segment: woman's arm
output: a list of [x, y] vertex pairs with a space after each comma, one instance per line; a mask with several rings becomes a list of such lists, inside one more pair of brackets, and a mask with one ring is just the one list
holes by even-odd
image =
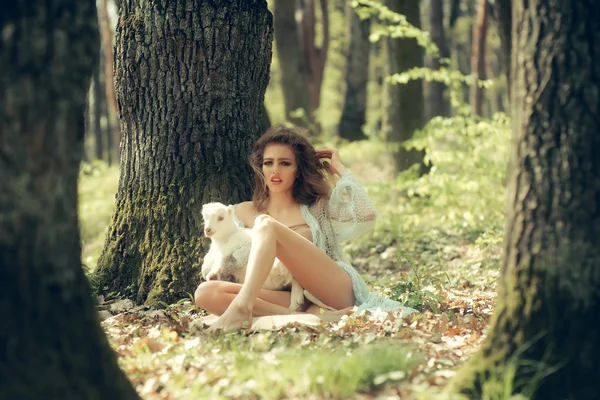
[[374, 226], [377, 215], [375, 206], [369, 197], [365, 189], [343, 165], [340, 160], [338, 150], [326, 149], [317, 151], [319, 158], [329, 158], [331, 161], [330, 166], [330, 170], [340, 177], [331, 194], [327, 208], [329, 217], [331, 221], [338, 240], [344, 240], [356, 238]]

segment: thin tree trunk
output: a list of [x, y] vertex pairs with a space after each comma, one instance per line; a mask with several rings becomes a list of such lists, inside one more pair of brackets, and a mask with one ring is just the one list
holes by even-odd
[[[430, 9], [430, 23], [431, 27], [430, 32], [433, 43], [435, 43], [439, 50], [439, 54], [437, 57], [428, 55], [426, 58], [426, 66], [434, 70], [440, 69], [441, 65], [438, 58], [449, 58], [449, 51], [444, 28], [444, 21], [443, 4], [442, 0], [431, 0]], [[427, 99], [425, 103], [425, 118], [428, 120], [436, 116], [450, 116], [450, 104], [448, 99], [444, 97], [444, 92], [447, 88], [445, 84], [441, 82], [426, 82], [426, 89]]]
[[[423, 162], [424, 152], [412, 149], [408, 151], [401, 144], [411, 138], [415, 131], [422, 128], [424, 124], [424, 95], [421, 80], [413, 80], [405, 84], [393, 85], [386, 83], [386, 100], [383, 125], [384, 134], [388, 142], [398, 148], [394, 150], [395, 169], [399, 172], [407, 169], [414, 164], [421, 164], [421, 171], [425, 171]], [[387, 38], [386, 42], [389, 71], [390, 75], [403, 72], [411, 68], [423, 66], [423, 48], [419, 46], [415, 39], [408, 39], [404, 38], [398, 39]], [[413, 0], [388, 0], [388, 7], [393, 11], [405, 15], [409, 23], [416, 27], [420, 27], [420, 3]]]
[[260, 132], [262, 133], [266, 132], [271, 125], [270, 119], [269, 117], [268, 110], [265, 105], [264, 101], [263, 101], [261, 109], [262, 117], [261, 115]]
[[107, 0], [100, 0], [101, 9], [99, 13], [104, 54], [104, 65], [105, 69], [104, 80], [104, 85], [106, 92], [106, 98], [108, 106], [108, 110], [107, 131], [112, 138], [111, 142], [112, 146], [109, 150], [114, 156], [117, 164], [119, 161], [121, 136], [117, 117], [118, 113], [114, 82], [113, 62], [114, 58], [113, 53], [113, 41], [107, 5]]
[[518, 393], [526, 383], [533, 384], [531, 399], [600, 399], [597, 367], [600, 356], [600, 329], [597, 324], [590, 324], [600, 316], [600, 156], [599, 114], [600, 99], [596, 94], [600, 76], [600, 18], [600, 2], [560, 2], [541, 0], [528, 3], [513, 2], [511, 112], [513, 123], [513, 139], [509, 177], [504, 259], [496, 307], [489, 333], [481, 349], [458, 374], [451, 388], [464, 390], [479, 399], [483, 381], [492, 374], [501, 382], [507, 376], [498, 375], [511, 365], [516, 367], [512, 388]]
[[0, 314], [2, 318], [0, 333], [0, 398], [5, 399], [33, 400], [42, 399], [70, 400], [91, 399], [138, 399], [137, 394], [121, 370], [100, 325], [86, 276], [81, 267], [81, 251], [78, 225], [77, 182], [84, 137], [84, 110], [92, 73], [99, 50], [98, 27], [94, 2], [77, 0], [34, 1], [20, 0], [0, 16], [2, 43], [0, 47], [0, 182]]
[[173, 302], [193, 293], [200, 279], [198, 266], [202, 263], [202, 254], [208, 247], [199, 222], [201, 205], [214, 200], [231, 204], [250, 199], [253, 185], [253, 173], [247, 161], [254, 143], [261, 133], [261, 110], [269, 77], [272, 39], [272, 19], [265, 0], [240, 0], [225, 2], [208, 2], [200, 0], [154, 1], [122, 1], [116, 41], [116, 85], [123, 137], [121, 169], [115, 212], [98, 266], [100, 293], [120, 292], [140, 303]]
[[339, 137], [352, 141], [367, 139], [363, 131], [363, 127], [366, 121], [367, 99], [367, 88], [369, 77], [369, 67], [370, 45], [369, 37], [371, 23], [370, 19], [361, 20], [350, 2], [346, 2], [346, 34], [347, 42], [345, 51], [347, 60], [345, 74], [345, 86], [344, 102], [338, 130]]
[[[497, 21], [502, 50], [502, 57], [504, 61], [504, 69], [506, 72], [507, 82], [510, 82], [511, 56], [510, 58], [511, 48], [511, 37], [512, 9], [510, 0], [494, 0], [494, 12]], [[510, 85], [507, 85], [507, 92], [510, 97]]]
[[[493, 112], [505, 112], [506, 109], [504, 105], [505, 99], [504, 100], [506, 90], [498, 85], [494, 85], [493, 89], [494, 103]], [[503, 57], [500, 50], [495, 52], [494, 63], [495, 68], [495, 73], [496, 81], [500, 79], [504, 73], [504, 65], [502, 61]], [[508, 87], [508, 83], [507, 81], [506, 87]]]
[[297, 0], [297, 18], [300, 29], [300, 46], [306, 68], [310, 105], [310, 113], [313, 117], [320, 105], [320, 96], [330, 39], [329, 32], [329, 17], [327, 0], [319, 0], [319, 4], [321, 9], [322, 23], [322, 37], [321, 46], [317, 48], [316, 39], [316, 25], [315, 0]]
[[482, 115], [484, 96], [484, 89], [477, 84], [477, 80], [486, 80], [486, 64], [485, 60], [487, 33], [488, 28], [489, 12], [490, 6], [488, 0], [480, 0], [477, 13], [477, 22], [473, 30], [473, 48], [471, 56], [471, 69], [474, 81], [470, 89], [470, 101], [473, 115]]
[[105, 97], [105, 91], [103, 87], [103, 83], [100, 76], [101, 68], [102, 68], [101, 61], [102, 57], [98, 57], [98, 61], [93, 72], [93, 107], [94, 110], [93, 115], [94, 127], [95, 147], [95, 157], [99, 160], [103, 160], [104, 146], [104, 140], [103, 136], [104, 134], [101, 123], [102, 109], [102, 102]]
[[460, 6], [461, 0], [451, 0], [449, 20], [449, 27], [452, 29], [455, 25], [457, 20], [460, 15]]
[[[278, 59], [281, 71], [281, 82], [284, 98], [285, 112], [286, 118], [297, 125], [306, 127], [312, 118], [310, 104], [310, 98], [308, 90], [308, 79], [299, 39], [299, 32], [295, 17], [296, 9], [296, 5], [294, 0], [274, 0], [274, 19], [275, 41]], [[300, 108], [304, 111], [306, 118], [291, 116], [292, 113]]]

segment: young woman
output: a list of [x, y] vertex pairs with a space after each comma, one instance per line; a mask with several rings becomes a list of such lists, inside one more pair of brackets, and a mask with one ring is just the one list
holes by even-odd
[[[256, 184], [253, 200], [236, 205], [234, 214], [239, 225], [253, 229], [253, 238], [244, 285], [220, 281], [208, 281], [201, 284], [195, 292], [196, 305], [220, 317], [212, 323], [211, 330], [231, 331], [250, 326], [253, 316], [277, 315], [296, 313], [289, 309], [290, 292], [265, 290], [261, 288], [269, 273], [275, 257], [279, 258], [303, 287], [320, 301], [332, 309], [328, 314], [340, 315], [349, 313], [354, 305], [362, 308], [380, 308], [387, 311], [403, 309], [399, 303], [370, 294], [364, 281], [357, 272], [345, 259], [339, 241], [355, 238], [374, 226], [377, 213], [366, 192], [341, 163], [338, 151], [331, 149], [315, 150], [308, 140], [295, 129], [277, 125], [270, 128], [255, 144], [250, 161], [255, 172]], [[310, 304], [305, 312], [322, 316], [322, 311], [318, 306]], [[331, 191], [329, 182], [335, 175], [339, 179]]]

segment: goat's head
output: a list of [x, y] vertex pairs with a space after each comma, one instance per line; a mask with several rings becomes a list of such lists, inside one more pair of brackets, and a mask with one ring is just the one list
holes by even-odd
[[213, 202], [202, 205], [202, 215], [204, 223], [204, 234], [208, 237], [217, 239], [225, 237], [235, 232], [238, 228], [233, 218], [233, 208], [218, 202]]

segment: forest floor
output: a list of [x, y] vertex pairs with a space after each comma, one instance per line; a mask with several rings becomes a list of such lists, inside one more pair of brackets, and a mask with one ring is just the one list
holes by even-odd
[[[424, 222], [409, 235], [393, 234], [385, 226], [358, 242], [345, 245], [354, 264], [373, 290], [418, 309], [419, 313], [401, 319], [399, 314], [350, 316], [339, 322], [310, 327], [295, 324], [276, 331], [245, 331], [224, 335], [208, 335], [199, 320], [205, 314], [194, 307], [190, 298], [158, 309], [134, 305], [127, 299], [98, 300], [104, 328], [124, 370], [143, 399], [202, 399], [237, 398], [262, 399], [296, 398], [417, 399], [450, 398], [442, 390], [458, 369], [478, 348], [485, 335], [493, 309], [501, 254], [501, 244], [497, 232], [494, 240], [482, 240], [483, 234], [466, 234], [424, 211], [420, 217]], [[82, 233], [85, 264], [92, 270], [102, 245], [114, 201], [118, 172], [112, 169], [91, 170], [81, 182]], [[367, 187], [377, 203], [389, 200], [378, 195], [380, 189]], [[382, 205], [379, 219], [393, 219]], [[436, 219], [427, 226], [425, 219]]]

